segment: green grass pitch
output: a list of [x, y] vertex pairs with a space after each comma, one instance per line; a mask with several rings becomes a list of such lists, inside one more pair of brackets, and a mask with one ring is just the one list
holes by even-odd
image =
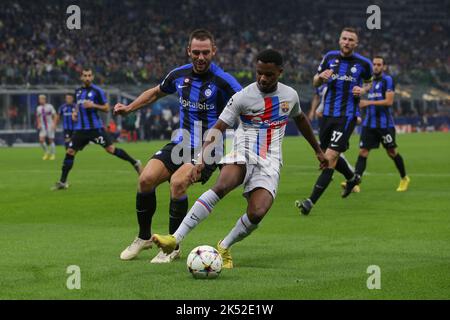
[[[130, 165], [105, 153], [100, 147], [91, 145], [78, 155], [69, 178], [71, 189], [60, 192], [51, 192], [49, 187], [59, 178], [63, 152], [62, 146], [57, 151], [57, 161], [42, 161], [39, 148], [20, 148], [0, 149], [0, 299], [449, 299], [450, 293], [450, 135], [437, 133], [398, 135], [399, 150], [403, 156], [411, 181], [410, 190], [405, 193], [395, 192], [399, 179], [394, 164], [382, 149], [371, 152], [361, 194], [353, 194], [347, 199], [341, 199], [339, 183], [344, 179], [338, 174], [309, 217], [300, 216], [294, 205], [294, 200], [308, 196], [318, 175], [317, 164], [307, 142], [300, 138], [290, 137], [284, 140], [284, 160], [278, 196], [272, 208], [258, 229], [248, 238], [232, 247], [235, 269], [223, 271], [218, 280], [194, 280], [186, 269], [185, 258], [193, 247], [204, 244], [215, 245], [234, 225], [237, 218], [244, 213], [246, 205], [240, 189], [235, 190], [217, 205], [211, 216], [189, 235], [182, 245], [183, 259], [169, 265], [151, 265], [148, 260], [156, 254], [156, 249], [145, 251], [135, 261], [125, 262], [119, 260], [119, 253], [136, 237], [135, 195], [137, 176]], [[158, 205], [153, 224], [153, 232], [168, 233], [168, 185], [164, 184], [157, 190]], [[157, 142], [122, 145], [130, 154], [145, 161], [165, 143]], [[81, 290], [66, 289], [67, 269], [71, 265], [78, 265], [81, 271]], [[369, 275], [366, 270], [372, 264], [381, 268], [381, 290], [368, 290], [366, 283]], [[190, 204], [216, 181], [217, 172], [205, 186], [197, 185], [190, 189]], [[357, 137], [353, 136], [347, 156], [353, 165], [357, 155]]]

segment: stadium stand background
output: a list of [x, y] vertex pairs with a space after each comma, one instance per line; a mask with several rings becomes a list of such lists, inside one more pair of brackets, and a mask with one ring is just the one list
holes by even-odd
[[[9, 133], [28, 132], [31, 137], [34, 120], [33, 114], [38, 92], [46, 93], [56, 108], [62, 101], [62, 94], [79, 84], [79, 73], [83, 65], [93, 66], [96, 74], [96, 82], [107, 89], [111, 103], [130, 100], [143, 90], [159, 82], [174, 66], [186, 63], [185, 47], [189, 31], [199, 27], [209, 28], [216, 36], [218, 48], [217, 63], [227, 71], [231, 72], [245, 85], [253, 80], [253, 60], [259, 50], [271, 46], [282, 51], [286, 59], [283, 82], [300, 89], [304, 109], [308, 108], [312, 93], [311, 80], [324, 52], [337, 48], [337, 38], [342, 27], [349, 25], [357, 26], [360, 32], [359, 53], [368, 56], [380, 54], [386, 57], [390, 67], [389, 71], [396, 81], [398, 92], [395, 110], [397, 117], [409, 117], [404, 123], [416, 123], [417, 127], [441, 127], [429, 124], [429, 119], [439, 116], [443, 125], [448, 124], [450, 82], [449, 29], [450, 2], [443, 0], [421, 1], [377, 1], [382, 13], [382, 30], [370, 30], [366, 29], [366, 9], [371, 1], [358, 1], [342, 0], [338, 2], [285, 0], [281, 1], [256, 0], [200, 1], [77, 1], [82, 13], [82, 30], [70, 30], [66, 29], [66, 8], [73, 1], [4, 1], [0, 3], [0, 129]], [[137, 122], [156, 116], [162, 119], [164, 110], [170, 109], [172, 115], [163, 115], [171, 119], [176, 112], [176, 101], [168, 99], [155, 108], [154, 115], [144, 110], [138, 117]]]

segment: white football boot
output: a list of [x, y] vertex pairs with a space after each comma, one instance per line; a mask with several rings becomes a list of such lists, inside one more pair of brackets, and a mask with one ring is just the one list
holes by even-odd
[[156, 263], [154, 264], [163, 263], [169, 263], [175, 260], [180, 258], [181, 254], [181, 250], [179, 249], [177, 249], [168, 254], [164, 253], [161, 249], [159, 252], [151, 261], [151, 263]]
[[123, 260], [129, 260], [133, 259], [138, 256], [139, 253], [143, 250], [149, 249], [152, 248], [152, 241], [150, 240], [144, 240], [137, 237], [132, 243], [132, 244], [125, 249], [120, 255], [120, 259]]

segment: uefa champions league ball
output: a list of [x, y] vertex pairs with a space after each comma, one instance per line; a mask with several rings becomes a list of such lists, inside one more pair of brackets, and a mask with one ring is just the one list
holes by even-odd
[[191, 251], [187, 258], [187, 266], [190, 273], [197, 279], [213, 279], [218, 277], [222, 269], [223, 262], [221, 257], [218, 251], [214, 248], [206, 245], [202, 245], [195, 248]]

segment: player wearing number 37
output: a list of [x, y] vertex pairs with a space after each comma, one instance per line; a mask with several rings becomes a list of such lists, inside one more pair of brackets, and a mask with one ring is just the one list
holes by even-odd
[[324, 57], [313, 80], [313, 84], [316, 88], [324, 84], [328, 87], [324, 99], [323, 119], [320, 128], [320, 144], [329, 162], [329, 167], [322, 171], [315, 184], [310, 197], [302, 201], [295, 201], [302, 214], [307, 215], [326, 189], [331, 181], [335, 170], [343, 174], [347, 180], [345, 189], [342, 195], [343, 198], [347, 197], [360, 181], [360, 177], [351, 170], [348, 163], [339, 155], [349, 149], [349, 140], [357, 121], [360, 97], [370, 90], [372, 79], [372, 64], [370, 60], [354, 52], [358, 44], [358, 38], [357, 31], [353, 28], [343, 28], [339, 40], [340, 50], [328, 52]]

